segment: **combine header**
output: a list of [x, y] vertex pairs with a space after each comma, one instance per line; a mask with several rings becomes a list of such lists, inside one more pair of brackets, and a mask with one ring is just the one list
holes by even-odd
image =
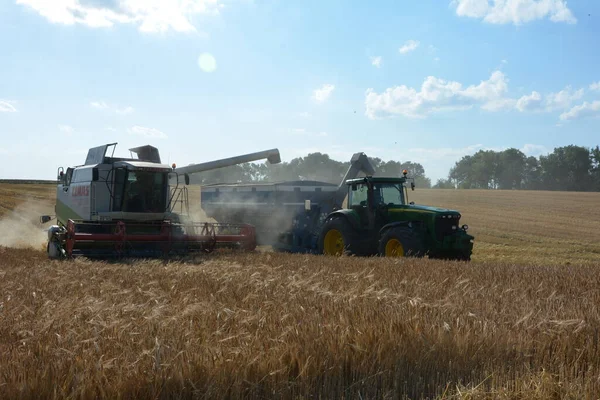
[[[191, 221], [189, 217], [173, 211], [176, 203], [187, 202], [187, 187], [190, 174], [263, 159], [273, 164], [280, 162], [279, 150], [275, 149], [178, 168], [161, 163], [158, 149], [148, 145], [130, 149], [133, 158], [113, 158], [116, 142], [90, 149], [84, 165], [66, 169], [59, 168], [56, 204], [55, 208], [57, 223], [49, 228], [47, 250], [50, 258], [63, 258], [81, 255], [88, 257], [155, 257], [175, 255], [185, 255], [195, 252], [209, 252], [219, 247], [237, 248], [252, 251], [256, 246], [256, 236], [254, 227], [244, 223], [212, 223]], [[53, 217], [41, 216], [41, 223], [49, 222]], [[106, 155], [112, 147], [111, 156]]]

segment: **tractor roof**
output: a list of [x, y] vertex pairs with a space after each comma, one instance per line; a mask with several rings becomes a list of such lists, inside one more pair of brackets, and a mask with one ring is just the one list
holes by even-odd
[[346, 180], [346, 184], [350, 185], [354, 183], [363, 183], [368, 181], [374, 183], [402, 183], [406, 182], [406, 177], [376, 177], [368, 176], [354, 179]]

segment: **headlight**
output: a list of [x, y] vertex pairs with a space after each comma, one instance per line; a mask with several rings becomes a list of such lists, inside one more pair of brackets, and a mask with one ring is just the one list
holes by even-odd
[[468, 228], [468, 224], [467, 226], [466, 224], [462, 226], [462, 229], [466, 231], [467, 231], [469, 227]]

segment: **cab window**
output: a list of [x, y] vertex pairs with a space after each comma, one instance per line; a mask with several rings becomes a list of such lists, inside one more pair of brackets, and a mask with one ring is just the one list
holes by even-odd
[[368, 190], [367, 185], [363, 184], [357, 184], [356, 190], [352, 190], [352, 187], [350, 187], [349, 195], [349, 199], [348, 203], [349, 207], [357, 206], [361, 206], [366, 207], [367, 205], [367, 198]]

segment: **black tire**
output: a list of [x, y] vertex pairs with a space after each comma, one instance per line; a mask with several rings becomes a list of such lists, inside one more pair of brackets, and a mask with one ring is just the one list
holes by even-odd
[[[346, 255], [352, 255], [356, 254], [357, 248], [357, 234], [349, 222], [344, 217], [338, 217], [326, 221], [321, 230], [318, 243], [319, 245], [319, 253], [321, 254], [337, 256]], [[331, 247], [331, 243], [327, 243], [325, 242], [331, 240], [327, 234], [334, 231], [340, 232], [343, 244], [335, 246], [335, 252]]]
[[401, 245], [402, 251], [402, 255], [397, 255], [400, 257], [423, 257], [425, 252], [420, 235], [418, 233], [407, 227], [395, 227], [387, 230], [382, 236], [379, 242], [379, 256], [386, 256], [390, 257], [390, 248], [386, 249], [389, 243], [393, 248], [393, 241], [397, 241]]

